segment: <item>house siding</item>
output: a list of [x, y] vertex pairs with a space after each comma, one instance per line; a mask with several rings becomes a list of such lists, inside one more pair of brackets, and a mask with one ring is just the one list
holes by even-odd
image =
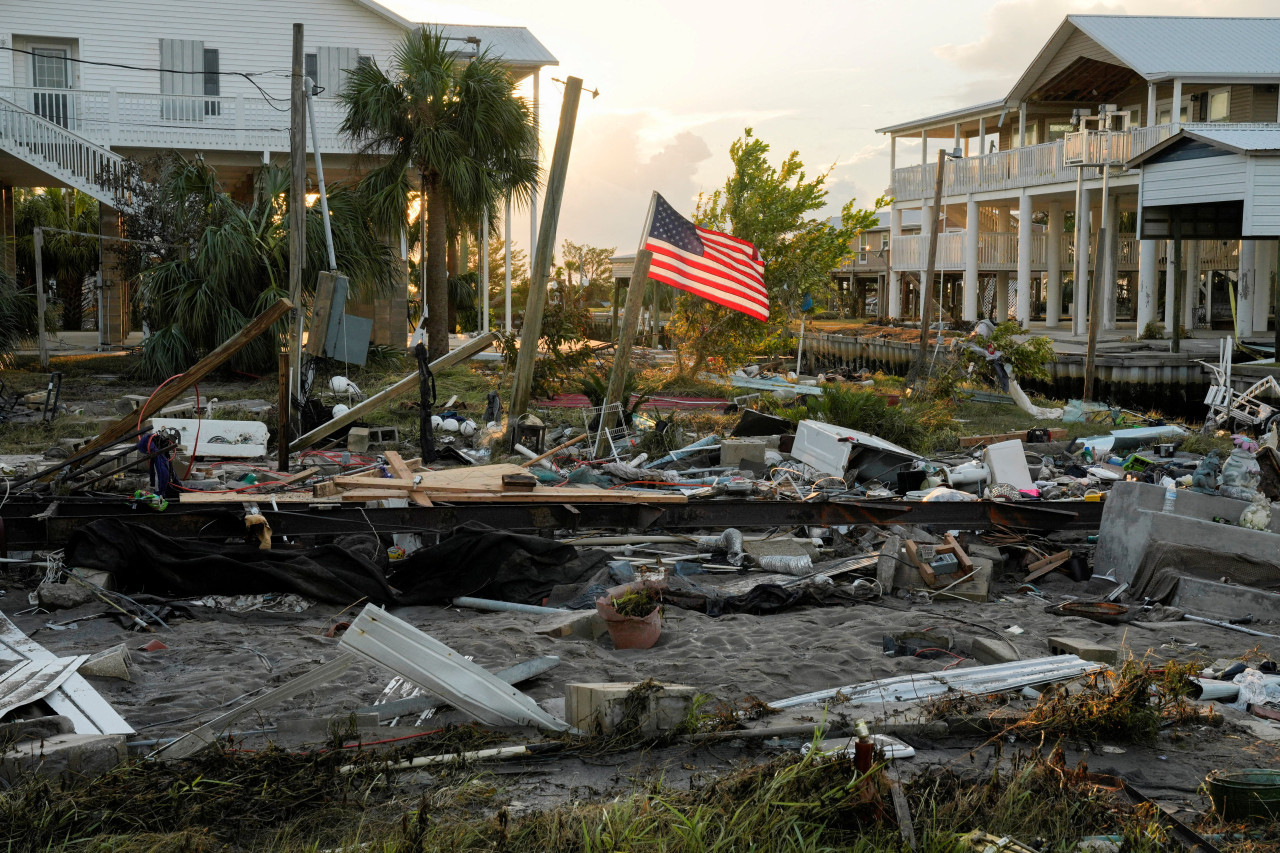
[[1184, 203], [1189, 196], [1203, 202], [1245, 199], [1247, 180], [1246, 158], [1242, 155], [1232, 154], [1223, 156], [1149, 163], [1143, 166], [1142, 189], [1144, 206], [1157, 206], [1173, 203]]
[[1080, 56], [1124, 67], [1124, 63], [1085, 34], [1077, 30], [1066, 41], [1063, 46], [1040, 74], [1031, 88], [1034, 91], [1068, 67]]
[[[261, 73], [254, 81], [270, 94], [287, 100], [293, 22], [304, 21], [307, 52], [315, 52], [320, 47], [353, 48], [385, 65], [404, 30], [399, 25], [349, 0], [278, 0], [269, 4], [255, 0], [222, 0], [218, 3], [162, 2], [153, 0], [63, 0], [54, 6], [35, 2], [7, 3], [0, 7], [0, 34], [8, 45], [18, 46], [24, 35], [77, 39], [79, 59], [153, 68], [160, 68], [160, 38], [202, 40], [206, 47], [220, 50], [221, 71]], [[160, 73], [84, 64], [78, 66], [78, 89], [117, 89], [123, 92], [159, 93]], [[0, 56], [0, 81], [17, 86], [30, 86], [24, 55], [10, 51], [8, 57]], [[262, 98], [257, 89], [245, 78], [223, 75], [222, 94]]]
[[1253, 166], [1251, 217], [1251, 233], [1255, 235], [1280, 235], [1280, 158], [1270, 157], [1254, 157]]

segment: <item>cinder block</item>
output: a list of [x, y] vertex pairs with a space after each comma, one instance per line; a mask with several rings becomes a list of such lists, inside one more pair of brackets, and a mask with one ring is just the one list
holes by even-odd
[[370, 446], [386, 445], [393, 445], [398, 444], [399, 440], [398, 435], [398, 429], [394, 427], [368, 427], [369, 443]]
[[992, 665], [1012, 662], [1020, 659], [1014, 648], [1007, 642], [991, 638], [981, 637], [973, 640], [970, 644], [970, 652], [974, 658], [986, 665]]
[[602, 617], [593, 609], [591, 610], [567, 611], [562, 615], [553, 615], [540, 622], [536, 629], [537, 633], [554, 638], [577, 637], [594, 640], [601, 636], [608, 630]]
[[[626, 720], [628, 709], [627, 698], [640, 682], [616, 682], [612, 683], [576, 683], [566, 685], [566, 721], [587, 733], [611, 733]], [[663, 685], [643, 696], [639, 712], [639, 731], [649, 734], [671, 731], [687, 719], [697, 692], [693, 687], [681, 685]]]
[[368, 450], [370, 443], [370, 428], [354, 427], [347, 433], [347, 448], [349, 451], [362, 453]]
[[110, 771], [125, 761], [128, 756], [125, 735], [96, 735], [71, 733], [55, 735], [49, 738], [18, 743], [0, 755], [0, 775], [10, 782], [23, 775], [32, 773], [52, 778], [68, 779], [75, 776], [95, 776]]
[[1116, 648], [1095, 643], [1086, 639], [1071, 637], [1051, 637], [1047, 640], [1051, 655], [1073, 654], [1084, 660], [1112, 664], [1119, 663], [1120, 651]]
[[745, 461], [760, 465], [764, 465], [767, 445], [764, 439], [750, 438], [728, 438], [722, 440], [720, 446], [720, 465], [725, 466], [738, 466]]

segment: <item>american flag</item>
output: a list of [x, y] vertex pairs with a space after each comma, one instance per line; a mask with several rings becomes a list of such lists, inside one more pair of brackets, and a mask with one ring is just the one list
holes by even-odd
[[732, 236], [700, 227], [682, 217], [658, 194], [653, 217], [644, 245], [652, 254], [649, 277], [764, 321], [769, 319], [769, 302], [763, 279], [764, 266], [753, 244]]

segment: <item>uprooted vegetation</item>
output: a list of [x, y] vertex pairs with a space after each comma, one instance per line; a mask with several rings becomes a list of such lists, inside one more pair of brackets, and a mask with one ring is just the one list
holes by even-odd
[[[522, 813], [508, 801], [497, 779], [461, 765], [439, 768], [425, 787], [387, 785], [378, 762], [366, 761], [356, 774], [337, 770], [350, 754], [299, 756], [276, 750], [250, 754], [217, 747], [183, 764], [136, 763], [94, 780], [59, 786], [48, 782], [23, 782], [1, 799], [0, 841], [10, 849], [156, 851], [371, 849], [390, 851], [451, 850], [656, 851], [892, 851], [905, 849], [887, 777], [882, 771], [858, 774], [850, 758], [788, 755], [758, 764], [745, 764], [688, 791], [654, 785], [617, 798], [567, 803], [552, 809]], [[1153, 815], [1129, 808], [1117, 791], [1079, 768], [1068, 768], [1058, 750], [1048, 755], [1020, 755], [981, 776], [944, 769], [904, 785], [921, 851], [964, 851], [961, 835], [975, 830], [1045, 842], [1044, 850], [1069, 850], [1088, 835], [1121, 836], [1132, 853], [1165, 849], [1166, 836]]]

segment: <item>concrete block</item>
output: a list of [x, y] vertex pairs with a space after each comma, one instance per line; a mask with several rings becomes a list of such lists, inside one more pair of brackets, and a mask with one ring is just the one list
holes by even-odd
[[37, 588], [37, 598], [41, 607], [48, 609], [68, 609], [99, 600], [97, 593], [90, 588], [74, 581], [68, 581], [64, 583], [57, 583], [41, 582]]
[[77, 776], [96, 776], [110, 771], [125, 761], [127, 756], [125, 735], [108, 735], [67, 733], [40, 740], [26, 741], [16, 744], [0, 754], [0, 776], [11, 782], [23, 775], [32, 773], [51, 778], [66, 779]]
[[1118, 663], [1120, 659], [1120, 650], [1113, 647], [1098, 644], [1086, 639], [1073, 637], [1049, 637], [1047, 641], [1049, 646], [1050, 654], [1055, 655], [1075, 654], [1083, 660], [1112, 664]]
[[[961, 598], [977, 602], [987, 602], [993, 570], [990, 561], [980, 558], [971, 558], [974, 565], [975, 573], [973, 577], [947, 590], [938, 600]], [[921, 576], [919, 570], [902, 555], [903, 559], [894, 561], [893, 589], [929, 590], [929, 587]], [[949, 580], [940, 585], [939, 589], [945, 588]]]
[[16, 721], [0, 725], [0, 743], [15, 743], [23, 741], [48, 739], [63, 734], [74, 733], [74, 725], [68, 717], [55, 715]]
[[352, 452], [363, 453], [369, 449], [370, 441], [370, 429], [361, 427], [352, 427], [347, 435], [347, 449]]
[[130, 659], [126, 645], [122, 643], [94, 655], [81, 665], [78, 671], [81, 675], [100, 677], [116, 678], [132, 682], [132, 678], [129, 669]]
[[902, 556], [901, 537], [897, 535], [889, 535], [882, 546], [876, 569], [876, 577], [881, 589], [886, 595], [893, 590], [898, 567], [901, 563]]
[[562, 615], [550, 616], [539, 623], [535, 630], [539, 634], [554, 638], [577, 637], [592, 640], [599, 638], [608, 630], [604, 620], [593, 608], [593, 610], [567, 611]]
[[808, 556], [812, 559], [818, 556], [818, 549], [810, 542], [805, 542], [787, 539], [777, 540], [749, 540], [744, 542], [744, 551], [752, 557], [758, 560], [763, 557], [774, 556]]
[[725, 438], [720, 445], [720, 464], [724, 466], [738, 466], [744, 461], [763, 466], [765, 452], [768, 447], [766, 441], [761, 438]]
[[985, 544], [979, 541], [970, 541], [965, 544], [965, 551], [971, 558], [978, 557], [991, 561], [994, 572], [1003, 572], [1005, 565], [1005, 558], [998, 547]]
[[983, 664], [990, 665], [1013, 662], [1021, 658], [1009, 643], [994, 638], [980, 637], [974, 639], [970, 644], [969, 650], [971, 655]]
[[[618, 728], [627, 719], [628, 697], [634, 689], [640, 686], [640, 682], [614, 682], [610, 683], [572, 683], [567, 685], [565, 703], [566, 721], [585, 732], [607, 734]], [[639, 698], [639, 730], [647, 735], [671, 731], [688, 718], [697, 689], [682, 685], [660, 685]]]
[[[1236, 584], [1227, 584], [1196, 577], [1182, 576], [1170, 604], [1194, 615], [1228, 620], [1260, 615], [1280, 613], [1280, 593]], [[1272, 632], [1270, 628], [1261, 628], [1265, 631]]]
[[397, 445], [399, 441], [398, 429], [394, 427], [368, 427], [369, 442], [369, 446]]

